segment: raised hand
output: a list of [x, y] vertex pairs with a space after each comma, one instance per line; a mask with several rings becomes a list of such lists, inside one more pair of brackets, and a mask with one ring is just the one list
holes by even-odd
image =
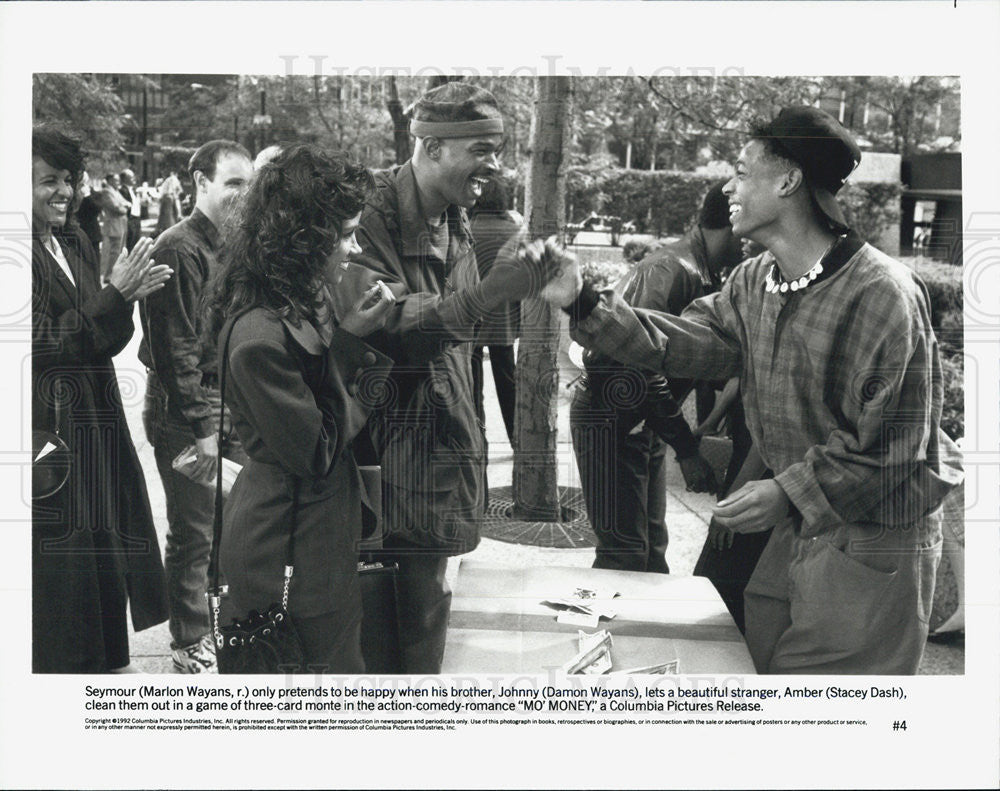
[[507, 242], [498, 253], [493, 265], [483, 281], [483, 290], [490, 307], [507, 302], [515, 302], [538, 293], [545, 281], [544, 274], [544, 244], [541, 240], [527, 241], [525, 234], [521, 233]]
[[395, 303], [395, 298], [390, 289], [380, 279], [374, 286], [364, 293], [351, 310], [340, 322], [340, 328], [358, 337], [364, 337], [383, 327], [388, 317], [390, 310]]
[[550, 237], [545, 243], [546, 257], [550, 265], [547, 273], [547, 281], [540, 294], [541, 298], [559, 307], [567, 307], [576, 299], [582, 289], [583, 281], [578, 262], [574, 254], [557, 244], [554, 237]]
[[558, 244], [553, 235], [544, 241], [537, 239], [529, 242], [523, 233], [502, 248], [483, 284], [487, 299], [497, 303], [518, 301], [528, 297], [540, 296], [550, 301], [555, 301], [551, 294], [576, 289], [573, 299], [579, 291], [577, 284], [579, 273], [575, 256]]
[[173, 270], [167, 264], [157, 265], [154, 261], [150, 260], [148, 268], [141, 284], [135, 293], [134, 299], [139, 300], [163, 288], [173, 274]]
[[127, 302], [133, 302], [148, 295], [161, 288], [169, 279], [173, 272], [167, 265], [156, 265], [150, 257], [153, 242], [149, 238], [143, 237], [134, 246], [130, 253], [123, 248], [108, 277], [109, 284], [116, 288]]

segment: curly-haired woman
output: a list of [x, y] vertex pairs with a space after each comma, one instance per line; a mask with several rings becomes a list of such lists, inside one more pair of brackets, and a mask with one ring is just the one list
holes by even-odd
[[262, 167], [255, 177], [230, 230], [213, 299], [215, 326], [223, 325], [220, 337], [220, 365], [226, 365], [226, 401], [250, 461], [242, 470], [225, 504], [220, 565], [229, 587], [222, 619], [264, 609], [281, 599], [286, 548], [295, 510], [294, 555], [288, 609], [303, 644], [307, 670], [353, 674], [365, 670], [360, 650], [361, 604], [357, 562], [365, 494], [350, 443], [364, 425], [373, 404], [368, 396], [380, 390], [392, 362], [360, 340], [382, 326], [394, 298], [381, 283], [344, 316], [335, 315], [332, 298], [344, 261], [357, 248], [354, 233], [373, 182], [368, 170], [310, 144], [291, 146]]

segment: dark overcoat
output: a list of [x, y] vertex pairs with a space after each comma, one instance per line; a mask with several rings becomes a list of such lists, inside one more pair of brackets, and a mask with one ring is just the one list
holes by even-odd
[[369, 504], [350, 443], [365, 425], [374, 402], [385, 385], [392, 361], [339, 327], [326, 342], [308, 321], [297, 326], [260, 306], [229, 320], [220, 335], [220, 356], [226, 352], [225, 402], [232, 413], [233, 425], [249, 458], [225, 503], [219, 565], [229, 587], [222, 618], [245, 617], [250, 609], [262, 610], [280, 601], [295, 486], [299, 489], [289, 613], [304, 618], [341, 611], [347, 616], [361, 606], [357, 573], [358, 545], [362, 531], [362, 507]]
[[39, 238], [32, 240], [32, 429], [57, 433], [71, 448], [71, 471], [67, 484], [52, 497], [32, 502], [33, 619], [33, 665], [35, 672], [98, 672], [106, 670], [102, 617], [110, 600], [120, 601], [124, 618], [124, 598], [107, 589], [109, 584], [128, 596], [133, 626], [138, 631], [167, 620], [167, 608], [163, 568], [143, 473], [127, 426], [112, 358], [126, 346], [134, 331], [132, 307], [113, 286], [100, 287], [95, 252], [82, 230], [59, 239], [76, 284], [71, 283]]

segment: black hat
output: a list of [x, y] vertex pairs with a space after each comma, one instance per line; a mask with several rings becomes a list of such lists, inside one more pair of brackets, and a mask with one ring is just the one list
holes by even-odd
[[772, 139], [782, 153], [801, 167], [815, 203], [838, 230], [847, 231], [847, 222], [835, 196], [861, 160], [861, 151], [851, 135], [839, 122], [827, 113], [814, 107], [803, 106], [783, 108], [759, 136]]
[[728, 198], [723, 192], [724, 186], [728, 183], [728, 179], [723, 179], [713, 184], [704, 198], [698, 216], [698, 225], [707, 230], [726, 229], [731, 227], [729, 214], [730, 210]]

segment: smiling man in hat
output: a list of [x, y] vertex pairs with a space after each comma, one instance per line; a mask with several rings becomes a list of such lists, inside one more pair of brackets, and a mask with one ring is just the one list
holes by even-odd
[[771, 477], [749, 483], [716, 505], [715, 519], [733, 531], [749, 533], [775, 528], [745, 592], [746, 639], [759, 673], [912, 674], [918, 667], [926, 635], [940, 550], [942, 497], [961, 479], [954, 446], [939, 429], [942, 401], [941, 374], [926, 289], [911, 271], [866, 243], [851, 230], [834, 196], [861, 158], [851, 135], [830, 116], [812, 107], [794, 107], [753, 128], [726, 188], [734, 233], [764, 245], [768, 251], [737, 268], [720, 293], [696, 301], [679, 318], [630, 308], [614, 292], [595, 293], [570, 266], [545, 295], [571, 312], [577, 341], [629, 363], [675, 376], [712, 379], [740, 375], [748, 428]]
[[451, 82], [427, 92], [415, 105], [410, 130], [416, 139], [412, 158], [400, 167], [376, 174], [377, 193], [363, 211], [356, 239], [362, 250], [346, 269], [337, 293], [338, 309], [351, 304], [378, 279], [390, 287], [397, 301], [384, 328], [366, 340], [396, 361], [386, 392], [376, 393], [380, 408], [369, 424], [375, 452], [382, 467], [384, 551], [380, 559], [399, 563], [398, 581], [403, 672], [439, 673], [452, 595], [444, 578], [448, 557], [472, 551], [478, 543], [484, 500], [485, 441], [473, 389], [471, 354], [477, 329], [484, 316], [507, 302], [517, 301], [540, 289], [541, 243], [530, 244], [519, 261], [498, 260], [480, 283], [467, 211], [476, 203], [486, 183], [500, 172], [498, 159], [503, 145], [503, 122], [495, 99], [490, 92], [463, 82]]

